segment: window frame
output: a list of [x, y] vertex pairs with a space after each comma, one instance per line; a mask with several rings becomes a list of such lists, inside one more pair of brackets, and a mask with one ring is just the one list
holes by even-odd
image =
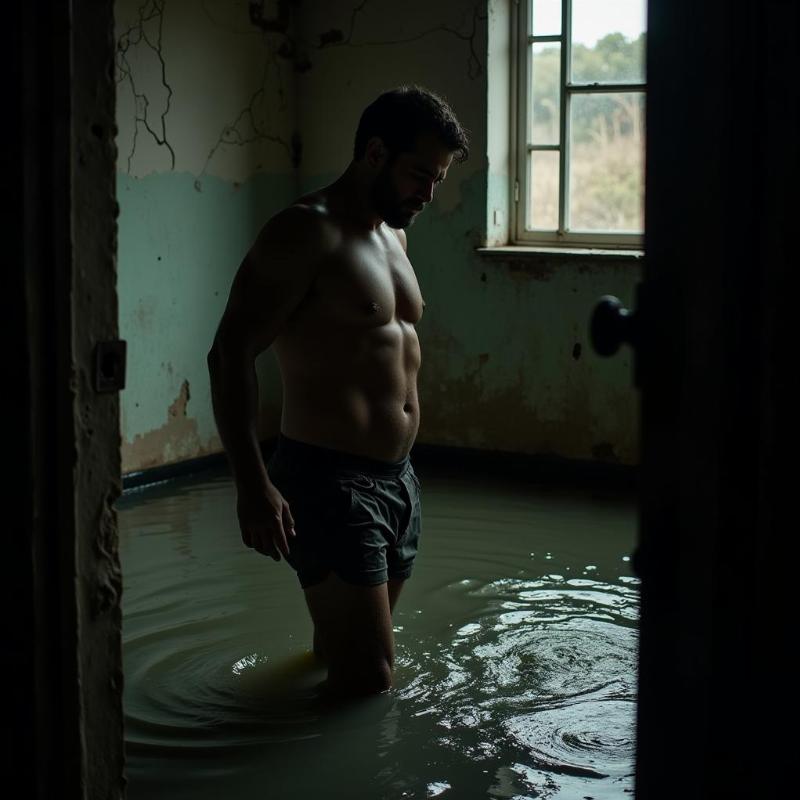
[[[647, 89], [646, 76], [643, 82], [607, 83], [573, 83], [569, 75], [571, 64], [571, 44], [572, 0], [562, 0], [561, 17], [561, 35], [534, 36], [529, 34], [533, 0], [515, 0], [516, 13], [512, 13], [511, 126], [511, 187], [510, 205], [513, 210], [512, 241], [514, 245], [530, 245], [642, 250], [644, 243], [644, 233], [600, 232], [578, 232], [565, 230], [569, 175], [570, 104], [574, 95], [620, 92], [635, 92], [643, 94], [646, 103]], [[533, 43], [558, 42], [561, 46], [559, 145], [533, 145], [528, 140], [531, 124], [530, 81]], [[558, 231], [527, 230], [530, 171], [529, 160], [532, 151], [555, 151], [560, 153], [559, 166], [559, 218]]]

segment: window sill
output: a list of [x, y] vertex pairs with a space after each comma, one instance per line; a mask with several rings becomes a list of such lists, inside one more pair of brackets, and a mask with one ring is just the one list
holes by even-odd
[[644, 257], [644, 251], [639, 249], [605, 249], [577, 247], [516, 246], [506, 245], [491, 247], [478, 247], [475, 251], [480, 257], [497, 258], [508, 260], [517, 260], [534, 259], [540, 257], [566, 259], [587, 258], [594, 260], [639, 261]]

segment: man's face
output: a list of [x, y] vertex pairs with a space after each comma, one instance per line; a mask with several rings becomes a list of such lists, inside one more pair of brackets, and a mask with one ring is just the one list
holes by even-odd
[[423, 207], [432, 200], [435, 189], [444, 179], [454, 154], [446, 148], [434, 134], [424, 134], [417, 138], [416, 149], [412, 152], [400, 153], [391, 161], [387, 160], [378, 174], [372, 188], [372, 200], [375, 209], [391, 228], [405, 228], [412, 224]]

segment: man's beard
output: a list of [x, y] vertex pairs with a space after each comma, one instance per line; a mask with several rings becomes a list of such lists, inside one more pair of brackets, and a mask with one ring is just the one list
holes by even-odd
[[388, 165], [385, 165], [377, 177], [372, 188], [372, 202], [375, 209], [382, 219], [391, 227], [397, 229], [407, 227], [413, 223], [415, 216], [411, 210], [403, 207], [394, 189]]

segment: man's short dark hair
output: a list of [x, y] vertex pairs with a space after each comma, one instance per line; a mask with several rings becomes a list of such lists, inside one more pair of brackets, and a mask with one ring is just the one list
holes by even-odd
[[382, 139], [392, 159], [401, 153], [415, 151], [417, 137], [422, 134], [431, 133], [437, 136], [445, 147], [454, 153], [455, 160], [460, 163], [469, 156], [469, 141], [467, 133], [462, 127], [451, 108], [443, 98], [419, 86], [411, 85], [398, 87], [382, 94], [365, 109], [361, 116], [355, 138], [354, 159], [359, 160], [364, 156], [369, 139], [376, 136]]

